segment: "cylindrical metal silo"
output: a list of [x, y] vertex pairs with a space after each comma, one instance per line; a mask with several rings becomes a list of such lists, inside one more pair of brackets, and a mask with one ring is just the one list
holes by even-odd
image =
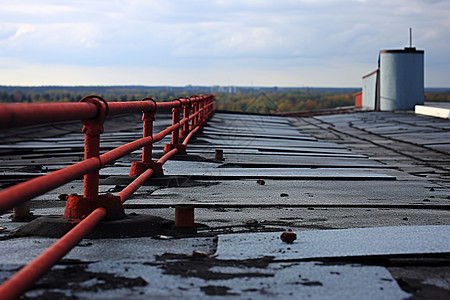
[[380, 71], [380, 93], [379, 97], [380, 103], [380, 110], [384, 111], [403, 110], [414, 110], [415, 104], [424, 104], [424, 51], [413, 48], [406, 48], [403, 50], [381, 50], [379, 63]]

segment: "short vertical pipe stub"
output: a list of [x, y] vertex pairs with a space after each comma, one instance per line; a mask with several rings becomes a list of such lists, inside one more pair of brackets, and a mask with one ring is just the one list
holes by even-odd
[[29, 220], [33, 219], [33, 213], [30, 212], [30, 201], [26, 201], [13, 208], [13, 210], [12, 221], [17, 222], [29, 221]]
[[215, 152], [215, 159], [217, 160], [221, 160], [225, 159], [223, 157], [223, 150], [221, 149], [216, 149]]
[[179, 205], [175, 205], [175, 222], [174, 226], [180, 228], [180, 227], [185, 228], [193, 228], [194, 226], [194, 206], [189, 204], [183, 204]]

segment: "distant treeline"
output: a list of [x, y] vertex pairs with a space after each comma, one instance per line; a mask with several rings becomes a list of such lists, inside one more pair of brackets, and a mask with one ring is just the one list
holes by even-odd
[[425, 89], [424, 98], [425, 101], [428, 102], [450, 102], [450, 89], [428, 89], [430, 90]]
[[25, 102], [31, 103], [48, 102], [78, 102], [84, 97], [90, 95], [97, 95], [102, 97], [107, 101], [111, 102], [124, 101], [137, 101], [147, 97], [151, 97], [160, 101], [169, 101], [175, 98], [181, 97], [185, 97], [190, 95], [189, 91], [181, 88], [163, 88], [165, 87], [146, 88], [138, 86], [128, 86], [124, 87], [118, 86], [105, 87], [101, 86], [58, 87], [47, 86], [49, 87], [4, 87], [0, 86], [0, 102], [14, 102], [18, 103]]
[[268, 113], [310, 110], [329, 108], [354, 105], [354, 93], [358, 90], [352, 90], [348, 92], [335, 92], [317, 91], [313, 89], [301, 89], [284, 92], [269, 93], [263, 92], [256, 92], [229, 94], [220, 93], [216, 95], [216, 108], [220, 110], [236, 111], [254, 113]]
[[[96, 94], [110, 102], [117, 101], [137, 101], [149, 96], [158, 101], [169, 101], [176, 98], [189, 96], [195, 94], [216, 93], [216, 108], [222, 110], [255, 113], [267, 113], [312, 110], [354, 105], [354, 94], [360, 90], [355, 88], [270, 88], [202, 86], [169, 87], [123, 86], [86, 86], [64, 87], [53, 86], [31, 87], [22, 87], [0, 86], [0, 102], [7, 103], [69, 102], [77, 102], [87, 95]], [[450, 102], [450, 89], [425, 89], [425, 101], [436, 102]]]

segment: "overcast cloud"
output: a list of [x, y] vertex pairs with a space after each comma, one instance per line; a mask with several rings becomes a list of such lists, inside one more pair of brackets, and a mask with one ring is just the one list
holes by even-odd
[[0, 85], [110, 85], [114, 84], [173, 85], [200, 85], [317, 86], [356, 87], [361, 85], [361, 77], [376, 69], [379, 49], [400, 49], [409, 45], [409, 27], [413, 28], [413, 46], [425, 51], [425, 86], [430, 87], [450, 87], [450, 1], [446, 0], [262, 0], [196, 0], [186, 1], [166, 0], [104, 1], [0, 0]]

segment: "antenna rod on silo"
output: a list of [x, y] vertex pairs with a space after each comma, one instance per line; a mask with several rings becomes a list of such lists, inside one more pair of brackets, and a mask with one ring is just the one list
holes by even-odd
[[412, 48], [412, 29], [410, 26], [409, 30], [410, 44], [410, 48]]

